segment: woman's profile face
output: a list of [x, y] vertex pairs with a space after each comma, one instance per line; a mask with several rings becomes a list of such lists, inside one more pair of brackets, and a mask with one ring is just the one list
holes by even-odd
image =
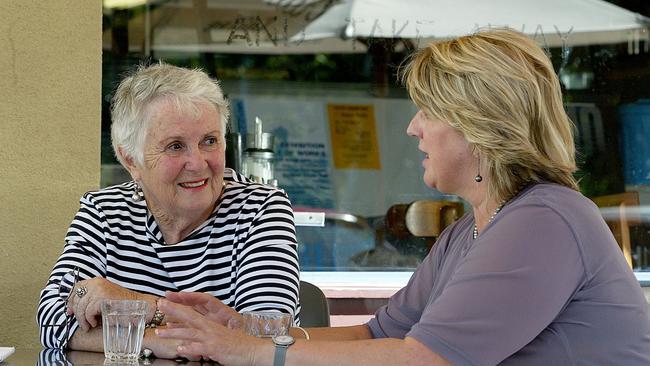
[[176, 108], [172, 103], [164, 100], [150, 106], [151, 115], [145, 142], [143, 167], [137, 166], [134, 177], [142, 186], [147, 204], [154, 213], [168, 215], [172, 218], [182, 217], [186, 215], [194, 217], [199, 212], [208, 216], [212, 210], [215, 202], [221, 193], [225, 163], [225, 146], [220, 115], [214, 106], [207, 103], [197, 104], [198, 116], [190, 111]]
[[418, 149], [425, 154], [422, 164], [424, 171], [423, 180], [428, 187], [437, 189], [442, 192], [455, 194], [462, 190], [462, 186], [473, 183], [476, 172], [471, 170], [476, 168], [476, 158], [472, 156], [470, 145], [461, 133], [443, 121], [428, 117], [421, 109], [415, 115], [408, 125], [407, 132], [409, 136], [417, 137], [419, 141]]

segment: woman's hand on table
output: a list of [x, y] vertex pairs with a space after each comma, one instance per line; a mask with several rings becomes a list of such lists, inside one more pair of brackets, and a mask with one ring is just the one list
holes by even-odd
[[143, 340], [143, 349], [146, 348], [151, 350], [155, 358], [172, 360], [184, 357], [191, 361], [197, 361], [201, 360], [201, 355], [180, 355], [177, 348], [185, 343], [179, 339], [169, 338], [163, 338], [158, 336], [155, 332], [156, 329], [165, 329], [165, 326], [161, 326], [157, 328], [147, 328], [145, 331], [145, 336]]
[[[215, 323], [234, 329], [242, 328], [243, 322], [242, 316], [232, 308], [224, 304], [212, 295], [206, 293], [192, 292], [176, 292], [166, 291], [165, 298], [172, 302], [191, 307], [197, 312]], [[175, 320], [172, 314], [166, 314], [168, 321], [173, 323]]]
[[[132, 291], [113, 283], [102, 277], [96, 277], [88, 280], [79, 281], [72, 290], [74, 292], [70, 297], [68, 301], [68, 306], [67, 315], [74, 315], [80, 326], [85, 332], [100, 325], [101, 304], [104, 299], [120, 299], [133, 300], [144, 299], [142, 294]], [[78, 296], [81, 292], [82, 296]]]
[[[193, 307], [185, 306], [162, 298], [159, 303], [159, 308], [174, 319], [175, 323], [169, 323], [168, 327], [156, 329], [156, 334], [162, 338], [181, 339], [184, 343], [177, 348], [179, 354], [190, 359], [201, 357], [229, 365], [251, 365], [256, 358], [256, 350], [264, 344], [269, 343], [259, 338], [245, 335], [242, 331], [230, 329], [222, 324], [224, 317], [217, 317], [219, 321], [209, 318], [212, 313], [202, 314]], [[222, 303], [220, 307], [226, 307]]]

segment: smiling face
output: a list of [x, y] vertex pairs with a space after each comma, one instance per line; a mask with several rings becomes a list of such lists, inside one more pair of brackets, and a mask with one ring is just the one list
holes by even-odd
[[179, 109], [168, 101], [163, 100], [150, 105], [150, 120], [144, 146], [144, 165], [129, 163], [129, 169], [134, 179], [141, 185], [149, 209], [157, 216], [175, 219], [204, 220], [211, 212], [222, 190], [225, 161], [225, 145], [220, 117], [215, 107], [207, 103], [196, 104], [197, 115], [187, 108]]
[[464, 188], [473, 183], [477, 165], [477, 158], [471, 153], [472, 149], [462, 133], [443, 121], [427, 117], [423, 111], [418, 111], [410, 122], [407, 130], [407, 134], [418, 138], [419, 142], [418, 149], [426, 154], [422, 164], [425, 169], [423, 179], [427, 186], [434, 188], [444, 193], [459, 194], [463, 192]]

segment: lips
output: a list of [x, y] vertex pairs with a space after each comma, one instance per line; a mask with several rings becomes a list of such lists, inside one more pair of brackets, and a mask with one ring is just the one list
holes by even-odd
[[424, 158], [427, 159], [429, 158], [429, 154], [424, 151], [424, 150], [419, 147], [421, 146], [418, 146], [418, 150], [423, 154], [424, 154]]
[[207, 179], [204, 179], [196, 181], [179, 183], [178, 185], [184, 188], [190, 188], [190, 189], [194, 188], [198, 188], [204, 186], [206, 183], [207, 185]]

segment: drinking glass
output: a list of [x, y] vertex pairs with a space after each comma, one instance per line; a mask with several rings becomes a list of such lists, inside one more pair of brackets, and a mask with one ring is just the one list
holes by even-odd
[[145, 326], [145, 317], [147, 313], [148, 304], [146, 301], [134, 300], [104, 300], [101, 305], [102, 315], [104, 352], [106, 360], [110, 362], [127, 363], [131, 362], [136, 364], [141, 350]]
[[292, 315], [283, 313], [267, 311], [250, 311], [243, 313], [244, 330], [246, 334], [258, 337], [271, 337], [279, 335], [287, 335], [292, 324]]

